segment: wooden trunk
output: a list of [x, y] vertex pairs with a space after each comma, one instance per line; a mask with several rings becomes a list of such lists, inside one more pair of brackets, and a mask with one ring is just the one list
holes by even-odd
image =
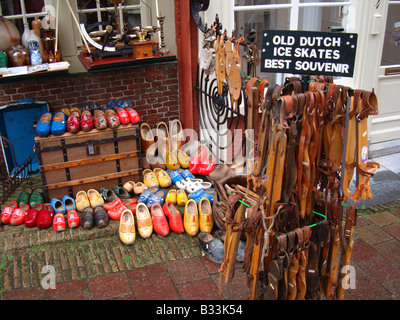
[[142, 170], [139, 128], [139, 124], [128, 124], [115, 129], [98, 130], [94, 129], [89, 132], [80, 131], [76, 134], [66, 133], [60, 136], [35, 137], [35, 146], [44, 189], [45, 201], [50, 202], [52, 198], [62, 199], [66, 194], [74, 198], [79, 190], [95, 189], [99, 191], [102, 187], [110, 189], [118, 185], [122, 186], [126, 181], [142, 182]]

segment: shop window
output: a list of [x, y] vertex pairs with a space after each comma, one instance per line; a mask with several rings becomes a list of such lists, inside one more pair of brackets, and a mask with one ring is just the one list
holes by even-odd
[[[328, 32], [332, 31], [332, 26], [341, 27], [346, 31], [348, 24], [348, 11], [351, 1], [337, 0], [239, 0], [235, 0], [234, 15], [235, 35], [247, 37], [249, 30], [254, 29], [257, 33], [257, 46], [259, 50], [259, 56], [261, 56], [262, 42], [262, 30], [288, 30], [319, 31]], [[280, 74], [261, 73], [258, 65], [256, 73], [258, 77], [265, 78], [273, 82], [282, 83], [286, 75]], [[245, 48], [241, 48], [243, 56], [245, 54]]]
[[46, 1], [42, 0], [1, 0], [0, 3], [0, 15], [1, 15], [9, 20], [14, 23], [22, 35], [26, 27], [31, 28], [31, 24], [32, 20], [36, 17], [42, 17], [47, 14], [46, 7]]
[[124, 27], [129, 31], [134, 27], [142, 25], [142, 19], [141, 17], [142, 11], [146, 11], [146, 6], [144, 2], [139, 0], [126, 0], [119, 4], [113, 5], [111, 0], [77, 0], [77, 4], [80, 22], [86, 25], [92, 25], [97, 24], [98, 26], [94, 30], [103, 31], [110, 20], [115, 18], [116, 25]]
[[382, 57], [381, 66], [400, 65], [400, 1], [390, 1], [389, 5], [386, 28]]

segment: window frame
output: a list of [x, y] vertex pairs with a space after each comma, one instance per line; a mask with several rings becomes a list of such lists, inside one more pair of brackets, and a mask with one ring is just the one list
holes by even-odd
[[297, 30], [299, 22], [299, 13], [301, 8], [318, 7], [330, 7], [347, 6], [351, 6], [352, 1], [335, 2], [309, 2], [301, 3], [300, 0], [288, 0], [291, 2], [286, 4], [275, 4], [257, 5], [237, 6], [233, 2], [233, 8], [234, 12], [251, 11], [262, 11], [278, 9], [290, 9], [290, 25], [289, 30]]

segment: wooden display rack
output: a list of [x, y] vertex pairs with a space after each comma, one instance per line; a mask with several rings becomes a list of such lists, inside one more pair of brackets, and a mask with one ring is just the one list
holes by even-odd
[[35, 146], [39, 162], [39, 168], [43, 183], [45, 200], [49, 202], [53, 198], [61, 199], [66, 195], [74, 197], [78, 191], [83, 190], [95, 189], [99, 191], [102, 187], [111, 189], [117, 185], [121, 186], [128, 181], [142, 181], [142, 171], [139, 126], [138, 124], [127, 124], [115, 129], [98, 130], [94, 129], [89, 132], [80, 131], [76, 134], [66, 133], [60, 136], [35, 137]]

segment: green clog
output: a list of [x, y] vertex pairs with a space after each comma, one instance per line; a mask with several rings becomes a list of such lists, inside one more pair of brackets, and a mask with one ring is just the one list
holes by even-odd
[[44, 204], [44, 198], [43, 189], [41, 188], [36, 188], [32, 193], [30, 197], [29, 203], [31, 207], [32, 207], [37, 204]]
[[118, 197], [123, 199], [127, 199], [131, 198], [131, 196], [128, 191], [124, 188], [123, 187], [115, 186], [113, 189], [113, 190], [117, 196]]
[[101, 196], [102, 196], [106, 203], [107, 202], [111, 202], [117, 198], [118, 197], [115, 193], [114, 190], [105, 188], [101, 188], [100, 191]]
[[29, 204], [30, 198], [33, 190], [29, 186], [22, 191], [21, 192], [18, 197], [17, 202], [19, 207], [24, 204]]

